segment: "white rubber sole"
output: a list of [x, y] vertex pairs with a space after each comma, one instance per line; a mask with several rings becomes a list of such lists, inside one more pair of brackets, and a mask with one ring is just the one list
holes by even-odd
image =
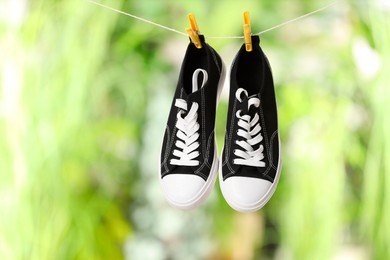
[[[180, 209], [185, 210], [189, 210], [197, 207], [203, 203], [207, 199], [211, 192], [215, 184], [217, 178], [219, 165], [217, 144], [216, 141], [216, 134], [214, 128], [214, 157], [209, 176], [206, 181], [204, 185], [201, 189], [191, 200], [181, 203], [173, 200], [168, 197], [165, 192], [163, 192], [166, 199], [169, 204], [174, 207]], [[222, 60], [222, 69], [220, 79], [218, 83], [217, 100], [217, 108], [221, 92], [223, 87], [226, 74], [225, 66]], [[158, 164], [159, 166], [158, 176], [161, 190], [164, 190], [162, 182], [161, 173], [160, 160]], [[161, 150], [160, 153], [161, 156]]]
[[231, 191], [227, 190], [224, 184], [222, 173], [222, 154], [221, 156], [221, 160], [219, 172], [219, 179], [221, 191], [226, 201], [229, 205], [231, 207], [235, 210], [241, 212], [252, 212], [256, 211], [260, 209], [270, 200], [274, 193], [278, 184], [280, 177], [282, 165], [281, 154], [281, 149], [280, 137], [278, 137], [279, 143], [279, 153], [278, 166], [274, 181], [268, 191], [264, 195], [261, 199], [250, 205], [246, 205], [238, 203], [233, 199], [231, 195]]
[[[169, 204], [173, 207], [184, 210], [189, 210], [197, 207], [203, 203], [210, 194], [215, 184], [218, 170], [218, 165], [219, 161], [218, 159], [217, 152], [215, 152], [215, 154], [214, 158], [209, 177], [208, 178], [204, 185], [201, 189], [192, 199], [185, 202], [178, 202], [170, 198], [164, 193], [165, 198]], [[163, 190], [163, 187], [161, 175], [161, 173], [159, 177], [160, 181], [160, 185]]]

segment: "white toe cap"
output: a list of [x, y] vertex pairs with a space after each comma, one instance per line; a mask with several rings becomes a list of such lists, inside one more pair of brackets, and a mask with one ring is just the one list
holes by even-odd
[[272, 182], [262, 179], [253, 178], [236, 176], [237, 177], [231, 177], [222, 182], [224, 194], [225, 199], [227, 200], [229, 204], [233, 204], [240, 208], [240, 211], [246, 211], [245, 208], [248, 211], [251, 211], [252, 207], [262, 202], [267, 200], [269, 192], [272, 187]]
[[196, 175], [190, 174], [171, 174], [162, 178], [161, 182], [163, 190], [169, 202], [174, 205], [180, 207], [189, 207], [196, 201], [198, 196], [201, 192], [205, 184], [205, 180], [200, 177]]

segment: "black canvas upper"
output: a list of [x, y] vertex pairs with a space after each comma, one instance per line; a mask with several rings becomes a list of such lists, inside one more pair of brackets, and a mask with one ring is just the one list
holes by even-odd
[[[195, 174], [201, 177], [205, 180], [208, 178], [214, 157], [214, 147], [215, 143], [214, 139], [215, 121], [216, 108], [218, 85], [222, 71], [222, 61], [220, 57], [213, 48], [206, 43], [203, 36], [199, 36], [203, 47], [198, 50], [192, 42], [189, 43], [182, 65], [179, 78], [173, 99], [169, 115], [162, 146], [160, 162], [161, 172], [161, 178], [169, 174]], [[176, 99], [185, 99], [190, 108], [193, 102], [197, 102], [199, 106], [197, 121], [200, 125], [198, 142], [201, 144], [197, 150], [200, 154], [196, 159], [200, 161], [198, 166], [179, 166], [170, 164], [170, 159], [178, 159], [173, 154], [173, 150], [180, 149], [174, 145], [178, 139], [176, 135], [178, 130], [176, 126], [177, 114], [180, 109], [174, 106]], [[208, 75], [208, 81], [203, 87], [192, 93], [192, 77], [195, 70], [200, 68], [206, 70]], [[203, 80], [201, 75], [199, 81]]]
[[[244, 43], [236, 56], [231, 71], [230, 85], [229, 104], [225, 138], [225, 143], [222, 155], [222, 169], [223, 181], [229, 177], [240, 176], [258, 178], [268, 180], [272, 182], [274, 181], [278, 166], [279, 154], [279, 137], [277, 119], [277, 110], [274, 89], [274, 85], [270, 66], [268, 60], [259, 45], [260, 41], [259, 36], [252, 36], [253, 51], [247, 53]], [[262, 144], [264, 148], [264, 157], [265, 167], [258, 167], [234, 164], [233, 160], [236, 156], [233, 150], [238, 149], [243, 150], [234, 142], [243, 140], [243, 137], [237, 135], [238, 128], [236, 112], [241, 109], [243, 114], [249, 114], [252, 119], [257, 111], [260, 118], [261, 133], [264, 139], [252, 148], [256, 150]], [[251, 107], [248, 112], [248, 99], [252, 97], [256, 97], [260, 99], [260, 106], [257, 108]], [[242, 103], [236, 99], [236, 91], [240, 88], [245, 89], [248, 93], [248, 97], [242, 95]]]

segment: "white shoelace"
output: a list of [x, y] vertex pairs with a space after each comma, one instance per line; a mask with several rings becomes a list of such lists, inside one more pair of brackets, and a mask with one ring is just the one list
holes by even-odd
[[[254, 146], [260, 143], [263, 139], [261, 132], [261, 127], [259, 123], [260, 118], [257, 112], [253, 118], [253, 119], [248, 115], [241, 115], [241, 110], [236, 111], [236, 116], [238, 119], [238, 125], [240, 128], [237, 133], [238, 135], [246, 139], [241, 141], [236, 141], [236, 144], [240, 146], [243, 150], [235, 149], [234, 154], [238, 157], [233, 160], [234, 164], [238, 165], [242, 165], [258, 167], [265, 167], [265, 162], [262, 161], [264, 158], [263, 152], [264, 148], [261, 144], [258, 149], [254, 150]], [[252, 105], [257, 108], [260, 104], [259, 98], [253, 97], [248, 99], [248, 111]], [[241, 94], [243, 93], [248, 97], [248, 92], [240, 87], [236, 92], [236, 98], [242, 103]]]
[[[175, 106], [181, 109], [177, 115], [177, 119], [176, 126], [178, 130], [176, 135], [178, 139], [175, 144], [181, 151], [176, 149], [172, 152], [174, 156], [178, 157], [178, 159], [171, 159], [170, 162], [171, 165], [189, 166], [195, 166], [199, 165], [199, 160], [196, 160], [200, 153], [195, 149], [198, 149], [200, 145], [198, 141], [200, 125], [197, 121], [198, 116], [197, 112], [199, 107], [198, 103], [193, 102], [190, 109], [187, 114], [184, 118], [182, 116], [183, 112], [188, 110], [187, 101], [183, 99], [176, 99]], [[206, 71], [202, 69], [198, 69], [194, 71], [192, 79], [192, 93], [203, 87], [206, 83], [208, 79], [208, 75]], [[203, 73], [203, 80], [202, 84], [200, 88], [198, 88], [198, 79], [199, 73]]]

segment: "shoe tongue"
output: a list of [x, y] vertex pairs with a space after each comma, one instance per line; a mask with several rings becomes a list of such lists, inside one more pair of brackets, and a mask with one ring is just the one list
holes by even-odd
[[201, 90], [199, 90], [190, 94], [187, 94], [183, 89], [181, 97], [181, 99], [185, 100], [187, 104], [187, 110], [183, 110], [183, 116], [187, 115], [187, 114], [191, 108], [193, 103], [195, 102], [199, 104], [200, 104], [201, 96]]
[[258, 98], [258, 94], [254, 94], [248, 97], [244, 96], [241, 103], [240, 101], [239, 109], [242, 110], [242, 114], [247, 114], [251, 116], [255, 115], [256, 109], [253, 105], [249, 108], [248, 106], [249, 104], [249, 100], [252, 98]]
[[188, 104], [192, 104], [194, 102], [200, 103], [201, 97], [201, 93], [202, 89], [198, 89], [198, 90], [192, 93], [187, 96], [187, 100]]
[[[209, 83], [208, 79], [208, 75], [206, 70], [198, 68], [194, 72], [192, 78], [191, 86], [188, 86], [185, 87], [183, 82], [180, 82], [181, 86], [181, 93], [180, 98], [186, 101], [188, 106], [189, 108], [193, 102], [195, 102], [200, 103], [201, 97], [201, 92], [203, 88], [207, 87]], [[186, 89], [188, 90], [189, 88], [190, 87], [191, 94], [187, 92]]]

